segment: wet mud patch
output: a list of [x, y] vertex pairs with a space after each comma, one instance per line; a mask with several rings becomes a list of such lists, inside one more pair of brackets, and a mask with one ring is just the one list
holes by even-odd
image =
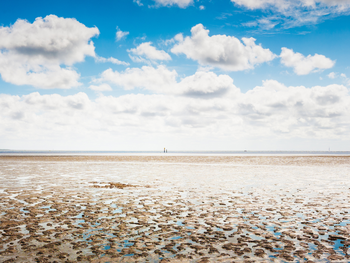
[[[135, 187], [141, 187], [137, 185], [127, 184], [125, 184], [117, 182], [90, 182], [91, 185], [92, 183], [91, 187], [98, 188], [116, 188], [121, 189]], [[150, 186], [146, 186], [144, 187], [148, 187]]]

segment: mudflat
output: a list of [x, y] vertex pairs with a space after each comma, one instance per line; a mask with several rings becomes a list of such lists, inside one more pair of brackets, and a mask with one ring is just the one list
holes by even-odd
[[350, 258], [348, 249], [350, 244], [350, 156], [138, 156], [45, 156], [0, 156], [0, 262], [305, 262], [348, 262]]

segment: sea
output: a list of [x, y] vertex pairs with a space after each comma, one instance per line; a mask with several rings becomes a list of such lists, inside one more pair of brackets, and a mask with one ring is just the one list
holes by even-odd
[[50, 151], [44, 150], [14, 150], [0, 149], [0, 155], [85, 155], [89, 156], [100, 155], [127, 155], [125, 156], [134, 155], [162, 155], [166, 154], [171, 155], [190, 155], [209, 156], [213, 155], [234, 156], [280, 156], [291, 156], [295, 155], [306, 156], [318, 155], [329, 156], [346, 156], [350, 155], [350, 151], [256, 151], [252, 150], [234, 151], [173, 151], [169, 150], [165, 153], [162, 151], [76, 151], [54, 150]]

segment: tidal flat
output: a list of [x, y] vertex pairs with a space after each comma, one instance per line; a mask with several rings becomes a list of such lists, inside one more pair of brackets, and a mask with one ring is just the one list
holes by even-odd
[[0, 156], [0, 262], [350, 262], [350, 156], [162, 156]]

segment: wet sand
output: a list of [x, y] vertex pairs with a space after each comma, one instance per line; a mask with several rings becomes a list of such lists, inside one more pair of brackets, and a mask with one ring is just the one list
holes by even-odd
[[0, 262], [305, 262], [349, 262], [350, 228], [350, 156], [344, 156], [42, 156], [0, 156]]

